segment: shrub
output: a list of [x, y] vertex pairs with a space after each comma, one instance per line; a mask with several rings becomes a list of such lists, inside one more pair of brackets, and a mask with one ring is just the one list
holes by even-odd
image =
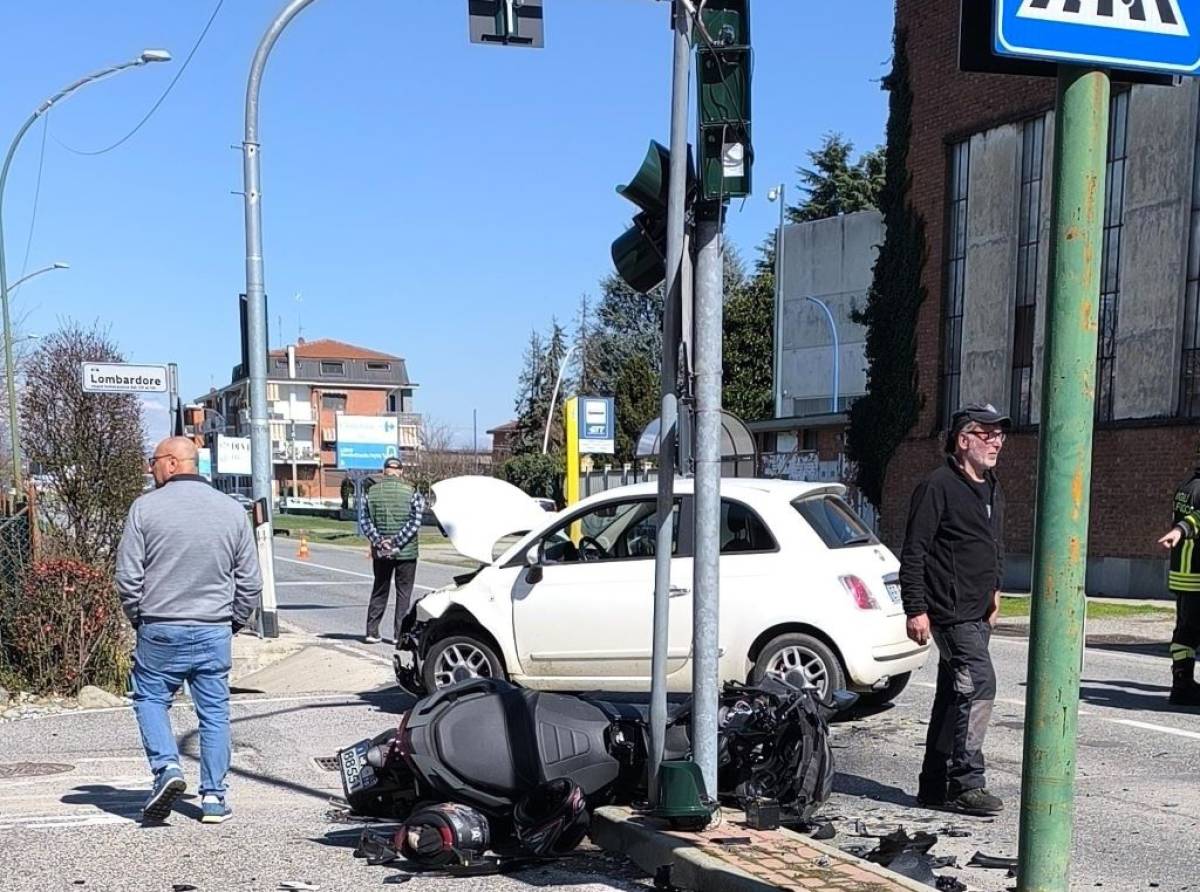
[[527, 453], [509, 459], [500, 468], [500, 477], [534, 497], [552, 498], [559, 505], [564, 504], [563, 489], [564, 461], [561, 455], [544, 455], [540, 453]]

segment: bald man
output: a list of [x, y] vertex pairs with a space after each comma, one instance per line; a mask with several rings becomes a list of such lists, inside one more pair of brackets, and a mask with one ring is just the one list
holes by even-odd
[[225, 781], [230, 766], [229, 681], [232, 636], [245, 626], [260, 597], [262, 586], [252, 528], [244, 509], [197, 474], [197, 449], [190, 439], [175, 436], [160, 442], [148, 462], [157, 488], [137, 499], [131, 506], [117, 555], [116, 580], [124, 611], [136, 631], [133, 679], [134, 708], [153, 776], [153, 790], [143, 809], [143, 823], [161, 823], [187, 787], [168, 713], [174, 696], [186, 680], [189, 684], [200, 727], [200, 783], [202, 823], [220, 823], [230, 817]]

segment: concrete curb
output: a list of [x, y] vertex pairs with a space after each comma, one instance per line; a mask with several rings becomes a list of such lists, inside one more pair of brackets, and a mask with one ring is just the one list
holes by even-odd
[[[590, 832], [593, 842], [605, 850], [625, 855], [652, 877], [667, 867], [670, 885], [696, 892], [772, 892], [779, 889], [832, 889], [857, 888], [889, 892], [895, 890], [928, 891], [929, 887], [806, 836], [783, 829], [767, 833], [729, 828], [729, 835], [757, 834], [761, 840], [777, 842], [781, 849], [790, 844], [798, 844], [823, 856], [830, 864], [847, 866], [859, 876], [856, 885], [805, 885], [756, 876], [702, 850], [703, 839], [697, 836], [695, 840], [670, 832], [666, 822], [641, 815], [621, 807], [601, 807], [593, 813]], [[740, 812], [725, 811], [722, 827], [726, 827], [744, 818]], [[764, 864], [766, 877], [778, 876], [770, 866]], [[841, 882], [855, 882], [847, 876]]]

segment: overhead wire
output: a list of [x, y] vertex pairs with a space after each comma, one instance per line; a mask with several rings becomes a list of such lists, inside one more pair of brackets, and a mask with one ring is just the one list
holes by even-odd
[[134, 136], [152, 117], [170, 94], [187, 69], [194, 56], [203, 43], [223, 5], [224, 0], [218, 0], [208, 20], [179, 69], [164, 91], [139, 122], [124, 136], [110, 145], [98, 150], [82, 150], [71, 147], [55, 137], [55, 141], [63, 148], [74, 154], [86, 156], [95, 156], [104, 154], [118, 148]]
[[[42, 125], [42, 136], [40, 144], [38, 167], [29, 228], [20, 275], [18, 277], [18, 281], [24, 278], [28, 269], [28, 265], [38, 212], [41, 186], [44, 165], [49, 113], [43, 115]], [[22, 285], [18, 284], [15, 288], [11, 289], [10, 296], [15, 295]]]

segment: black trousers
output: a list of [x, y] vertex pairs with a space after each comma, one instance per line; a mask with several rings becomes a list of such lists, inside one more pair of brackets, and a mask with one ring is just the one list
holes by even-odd
[[394, 620], [394, 641], [398, 642], [401, 634], [409, 630], [415, 622], [415, 613], [413, 609], [413, 594], [417, 564], [417, 560], [393, 560], [375, 558], [373, 562], [374, 581], [367, 612], [366, 635], [378, 637], [381, 623], [386, 613], [391, 585], [394, 577], [396, 596]]
[[1177, 616], [1170, 649], [1171, 658], [1176, 662], [1195, 659], [1197, 650], [1200, 646], [1200, 592], [1183, 592], [1175, 592], [1177, 611]]
[[933, 636], [939, 651], [937, 686], [927, 735], [925, 756], [920, 779], [921, 790], [928, 795], [944, 790], [951, 800], [967, 790], [985, 787], [985, 762], [982, 749], [996, 694], [996, 677], [989, 651], [991, 627], [985, 620], [933, 628]]

